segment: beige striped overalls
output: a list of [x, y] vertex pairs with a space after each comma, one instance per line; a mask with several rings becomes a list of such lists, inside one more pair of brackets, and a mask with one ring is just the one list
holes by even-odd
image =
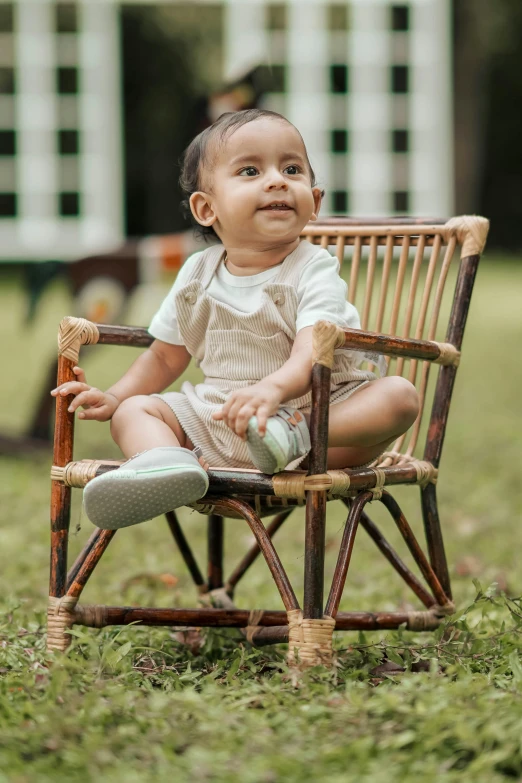
[[[319, 249], [303, 239], [299, 246], [281, 263], [279, 274], [264, 286], [261, 306], [252, 313], [241, 312], [209, 296], [206, 290], [225, 254], [223, 245], [213, 246], [204, 251], [195, 266], [189, 282], [177, 293], [175, 302], [179, 330], [185, 346], [203, 372], [206, 379], [195, 386], [186, 380], [180, 391], [157, 395], [171, 407], [183, 429], [195, 446], [200, 447], [204, 457], [211, 467], [255, 468], [248, 455], [246, 443], [223, 422], [212, 419], [211, 414], [220, 409], [232, 391], [252, 385], [278, 370], [289, 359], [296, 334], [296, 320], [298, 304], [297, 286], [302, 268]], [[343, 350], [335, 354], [331, 380], [331, 404], [345, 400], [361, 385], [375, 379], [375, 374], [355, 369], [355, 356]], [[311, 391], [299, 398], [285, 401], [284, 405], [306, 410], [311, 406]], [[287, 469], [295, 469], [304, 456], [287, 465]]]

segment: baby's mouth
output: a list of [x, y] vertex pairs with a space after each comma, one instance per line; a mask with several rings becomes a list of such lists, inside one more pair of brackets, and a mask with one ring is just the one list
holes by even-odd
[[283, 202], [273, 202], [267, 206], [260, 208], [265, 211], [267, 210], [272, 211], [292, 211], [293, 208], [287, 204]]

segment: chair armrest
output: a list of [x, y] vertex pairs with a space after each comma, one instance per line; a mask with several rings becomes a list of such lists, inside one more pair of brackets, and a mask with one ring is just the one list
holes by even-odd
[[320, 359], [325, 346], [324, 339], [328, 333], [329, 338], [327, 342], [335, 349], [343, 349], [359, 351], [367, 353], [416, 359], [449, 366], [458, 366], [460, 359], [460, 351], [452, 344], [398, 337], [355, 329], [343, 329], [325, 321], [319, 321], [314, 326], [314, 343], [318, 346], [318, 350], [314, 350], [314, 357], [321, 363], [326, 363]]
[[151, 345], [155, 338], [143, 327], [126, 326], [102, 324], [96, 324], [99, 334], [98, 344], [123, 345], [135, 347], [147, 347]]
[[444, 343], [392, 336], [355, 329], [344, 329], [345, 341], [341, 348], [407, 358], [412, 358], [449, 366], [458, 366], [460, 359], [460, 351], [450, 343]]
[[104, 324], [96, 324], [85, 319], [68, 316], [63, 318], [60, 324], [58, 336], [58, 354], [73, 363], [78, 363], [79, 352], [81, 345], [102, 343], [116, 345], [125, 345], [135, 347], [148, 347], [155, 340], [144, 327], [121, 326]]

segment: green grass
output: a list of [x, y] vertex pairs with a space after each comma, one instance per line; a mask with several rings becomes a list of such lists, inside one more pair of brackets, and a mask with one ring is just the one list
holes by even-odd
[[[51, 664], [44, 652], [44, 617], [47, 593], [49, 528], [48, 521], [50, 454], [1, 460], [0, 512], [0, 783], [44, 781], [266, 781], [400, 782], [522, 780], [522, 625], [521, 520], [522, 372], [519, 357], [522, 266], [500, 259], [485, 259], [478, 276], [444, 450], [439, 483], [439, 500], [459, 615], [436, 635], [404, 633], [337, 634], [338, 666], [332, 673], [313, 669], [296, 685], [284, 664], [284, 646], [254, 650], [233, 631], [205, 631], [201, 649], [193, 654], [172, 629], [110, 628], [99, 631], [77, 627], [71, 651]], [[162, 519], [118, 533], [83, 594], [85, 603], [196, 606], [193, 588]], [[66, 290], [58, 284], [47, 292], [34, 325], [23, 326], [23, 298], [17, 279], [6, 279], [0, 293], [0, 308], [4, 346], [0, 431], [23, 432], [38, 396], [43, 372], [54, 354], [57, 321], [72, 308]], [[413, 597], [362, 532], [357, 541], [341, 609], [418, 608]], [[299, 509], [275, 538], [278, 552], [299, 595], [303, 584], [303, 513]], [[131, 349], [104, 348], [84, 352], [89, 380], [103, 387], [124, 371], [137, 352]], [[258, 561], [238, 590], [237, 605], [281, 608], [264, 563]], [[77, 427], [76, 457], [118, 457], [106, 425], [81, 422]], [[229, 570], [252, 539], [241, 520], [226, 520], [226, 563]], [[204, 569], [205, 518], [184, 508], [179, 516]], [[331, 575], [344, 518], [340, 502], [328, 505], [327, 566]], [[80, 494], [75, 491], [71, 529], [71, 559], [90, 535], [90, 524], [81, 514]], [[146, 323], [158, 300], [159, 292], [143, 292], [133, 300], [127, 322]], [[421, 538], [417, 490], [402, 488], [394, 493]], [[371, 674], [386, 653], [389, 659], [401, 661], [408, 671], [395, 677]], [[409, 558], [386, 517], [373, 507], [370, 511], [405, 559]], [[415, 672], [421, 659], [427, 671]]]

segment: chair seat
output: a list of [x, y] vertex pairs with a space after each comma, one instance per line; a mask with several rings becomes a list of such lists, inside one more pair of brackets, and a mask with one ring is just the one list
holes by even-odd
[[[254, 469], [245, 469], [214, 467], [208, 468], [209, 486], [207, 494], [200, 500], [187, 506], [203, 514], [221, 514], [228, 517], [241, 519], [241, 515], [221, 506], [219, 502], [220, 497], [233, 497], [248, 503], [260, 517], [269, 516], [285, 508], [305, 505], [306, 491], [315, 490], [326, 490], [327, 500], [345, 497], [352, 497], [362, 492], [369, 491], [377, 498], [382, 494], [382, 488], [388, 485], [407, 484], [424, 486], [428, 483], [437, 483], [437, 470], [429, 463], [399, 452], [385, 452], [373, 465], [359, 468], [348, 468], [341, 470], [330, 470], [323, 474], [309, 475], [306, 470], [286, 471], [270, 476]], [[123, 461], [86, 460], [68, 463], [63, 469], [53, 465], [50, 477], [72, 487], [82, 488], [95, 477], [119, 467]], [[231, 481], [235, 491], [231, 492]]]

